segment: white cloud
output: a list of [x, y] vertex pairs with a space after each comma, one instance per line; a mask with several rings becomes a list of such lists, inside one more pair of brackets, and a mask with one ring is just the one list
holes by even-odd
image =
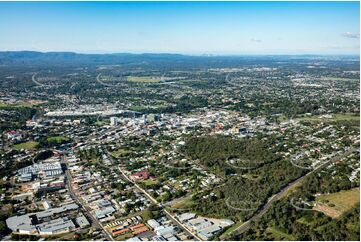
[[255, 42], [259, 43], [263, 41], [262, 40], [254, 38], [251, 38], [251, 42]]
[[343, 36], [347, 38], [358, 39], [360, 38], [360, 34], [348, 32], [346, 32], [342, 34]]

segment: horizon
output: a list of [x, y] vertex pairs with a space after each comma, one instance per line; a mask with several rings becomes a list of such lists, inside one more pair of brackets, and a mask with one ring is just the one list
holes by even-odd
[[60, 53], [64, 53], [82, 55], [176, 55], [194, 57], [235, 57], [258, 56], [265, 56], [263, 57], [272, 56], [326, 56], [324, 57], [331, 56], [338, 56], [342, 57], [342, 56], [346, 57], [347, 56], [360, 57], [360, 53], [350, 54], [316, 54], [310, 53], [278, 54], [215, 54], [209, 53], [191, 54], [183, 53], [161, 52], [111, 52], [95, 53], [87, 52], [65, 51], [48, 51], [26, 50], [0, 50], [0, 53], [11, 52], [25, 52], [29, 53], [29, 52], [45, 54]]
[[194, 2], [31, 2], [0, 2], [0, 34], [2, 38], [0, 45], [0, 51], [20, 51], [25, 50], [45, 52], [72, 52], [88, 54], [131, 53], [137, 54], [146, 53], [170, 53], [186, 55], [216, 55], [220, 56], [261, 55], [359, 55], [360, 3], [356, 2]]

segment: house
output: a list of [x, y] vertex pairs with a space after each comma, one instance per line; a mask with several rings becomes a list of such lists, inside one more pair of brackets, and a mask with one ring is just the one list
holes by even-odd
[[135, 173], [131, 174], [131, 178], [135, 180], [147, 180], [149, 177], [149, 175], [147, 171], [145, 170]]
[[7, 139], [15, 141], [21, 141], [24, 137], [25, 135], [21, 132], [14, 130], [10, 130], [12, 131], [9, 131], [6, 133]]

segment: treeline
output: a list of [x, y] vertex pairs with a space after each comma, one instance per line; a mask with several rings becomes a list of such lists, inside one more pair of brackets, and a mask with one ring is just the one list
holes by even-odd
[[1, 116], [0, 125], [0, 132], [5, 132], [3, 131], [21, 128], [26, 125], [25, 124], [26, 120], [30, 119], [37, 113], [37, 109], [31, 107], [25, 106], [1, 105], [0, 103], [0, 112]]
[[349, 181], [350, 168], [348, 163], [336, 163], [334, 169], [338, 171], [335, 175], [332, 169], [323, 170], [322, 175], [319, 173], [314, 173], [307, 177], [302, 183], [302, 185], [292, 192], [288, 197], [274, 203], [270, 210], [259, 219], [255, 223], [249, 230], [238, 236], [234, 236], [231, 240], [275, 240], [274, 235], [270, 232], [269, 228], [274, 228], [288, 235], [293, 236], [295, 240], [326, 240], [330, 241], [337, 240], [359, 240], [360, 236], [359, 231], [360, 231], [359, 204], [355, 207], [347, 212], [337, 219], [332, 219], [320, 212], [312, 210], [298, 210], [293, 206], [292, 199], [297, 198], [311, 202], [315, 201], [315, 194], [320, 193], [325, 194], [338, 192], [342, 190], [348, 190], [355, 187], [359, 187], [359, 180]]
[[360, 241], [360, 213], [359, 204], [338, 219], [332, 219], [321, 213], [316, 211], [303, 211], [297, 210], [291, 205], [289, 200], [281, 200], [274, 204], [270, 211], [265, 214], [262, 219], [257, 221], [249, 230], [240, 235], [233, 237], [232, 240], [274, 240], [273, 234], [266, 228], [273, 227], [282, 232], [291, 235], [296, 240], [347, 241]]
[[265, 165], [257, 169], [250, 171], [244, 171], [242, 175], [227, 177], [226, 184], [213, 190], [215, 195], [204, 198], [203, 196], [210, 194], [208, 193], [202, 193], [193, 197], [194, 201], [193, 210], [201, 214], [214, 217], [227, 217], [236, 220], [240, 219], [245, 220], [251, 217], [267, 200], [271, 196], [279, 191], [288, 184], [303, 175], [306, 171], [293, 166], [288, 161], [280, 160]]
[[258, 139], [251, 138], [235, 139], [228, 136], [217, 135], [213, 136], [191, 137], [187, 140], [185, 145], [180, 150], [187, 156], [195, 160], [199, 160], [202, 165], [221, 175], [227, 175], [239, 172], [240, 170], [228, 164], [226, 164], [228, 159], [237, 158], [247, 162], [255, 168], [266, 163], [270, 163], [279, 159], [280, 158], [267, 148], [269, 147], [267, 143]]

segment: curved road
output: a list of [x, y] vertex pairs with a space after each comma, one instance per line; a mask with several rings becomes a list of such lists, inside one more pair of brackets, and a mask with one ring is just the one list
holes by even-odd
[[[310, 175], [323, 167], [328, 164], [332, 162], [334, 162], [346, 156], [347, 156], [353, 152], [359, 151], [359, 149], [357, 148], [351, 148], [345, 152], [344, 153], [334, 157], [316, 167], [316, 168], [290, 183], [285, 187], [271, 197], [269, 198], [268, 202], [261, 207], [251, 218], [242, 224], [232, 232], [229, 236], [233, 234], [241, 234], [250, 228], [251, 224], [251, 222], [256, 220], [265, 214], [274, 202], [280, 199], [284, 194], [290, 190], [304, 179]], [[222, 240], [227, 238], [221, 236]]]

